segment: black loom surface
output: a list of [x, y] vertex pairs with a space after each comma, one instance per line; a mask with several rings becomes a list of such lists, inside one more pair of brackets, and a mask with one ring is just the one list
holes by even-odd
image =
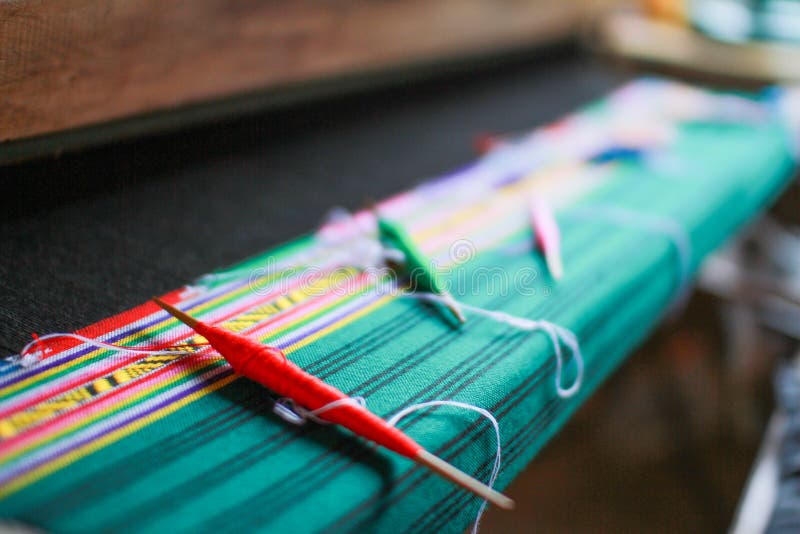
[[570, 45], [544, 49], [522, 60], [468, 72], [462, 68], [444, 72], [436, 79], [351, 95], [98, 148], [0, 169], [0, 218], [0, 352], [15, 353], [36, 333], [72, 331], [140, 304], [153, 295], [172, 290], [202, 274], [253, 255], [313, 229], [333, 205], [357, 210], [368, 198], [380, 199], [473, 160], [472, 141], [480, 132], [523, 130], [556, 118], [607, 92], [621, 80]]

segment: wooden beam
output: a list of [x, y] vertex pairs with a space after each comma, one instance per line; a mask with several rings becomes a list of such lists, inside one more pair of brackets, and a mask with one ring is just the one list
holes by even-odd
[[775, 83], [800, 83], [800, 47], [788, 42], [765, 42], [727, 43], [712, 39], [690, 27], [660, 20], [632, 11], [612, 12], [599, 19], [598, 35], [606, 53], [638, 64], [696, 80], [721, 83], [728, 85], [756, 86]]
[[335, 77], [494, 50], [509, 50], [563, 37], [576, 29], [581, 2], [552, 0], [338, 0], [316, 1], [268, 0], [40, 0], [0, 1], [0, 141], [24, 140], [210, 101], [271, 88], [285, 88]]

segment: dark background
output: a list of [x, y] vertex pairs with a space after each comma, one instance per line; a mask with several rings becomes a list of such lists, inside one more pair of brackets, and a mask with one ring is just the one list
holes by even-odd
[[197, 276], [238, 261], [312, 230], [332, 207], [360, 208], [368, 198], [379, 199], [474, 160], [473, 141], [478, 133], [532, 129], [602, 95], [619, 82], [619, 77], [592, 61], [571, 44], [555, 46], [471, 70], [461, 66], [444, 67], [433, 79], [330, 99], [247, 117], [0, 169], [2, 260], [0, 267], [0, 353], [13, 354], [29, 341], [31, 333], [72, 331], [132, 307], [193, 280]]

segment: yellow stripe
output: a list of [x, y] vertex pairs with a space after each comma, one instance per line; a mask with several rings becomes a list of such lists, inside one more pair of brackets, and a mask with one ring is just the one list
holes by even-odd
[[[0, 394], [13, 389], [18, 389], [30, 381], [37, 380], [42, 377], [45, 377], [59, 369], [73, 366], [82, 361], [95, 355], [99, 352], [106, 349], [97, 349], [63, 366], [60, 366], [30, 378], [13, 386], [0, 390]], [[259, 321], [257, 320], [248, 320], [248, 311], [224, 323], [224, 326], [235, 332], [239, 332], [251, 327]], [[329, 288], [334, 279], [332, 276], [326, 276], [307, 286], [316, 290], [324, 290]], [[98, 392], [107, 390], [113, 388], [104, 377], [95, 382], [95, 387]], [[113, 374], [114, 378], [121, 382], [129, 381], [125, 377], [128, 368], [124, 367]], [[43, 405], [51, 401], [44, 401], [38, 405], [30, 408], [25, 411], [36, 411]], [[272, 306], [278, 301], [288, 302], [285, 297], [280, 296], [271, 301]], [[147, 333], [156, 329], [158, 325], [157, 324], [140, 332]], [[141, 334], [135, 334], [120, 341], [120, 344], [124, 344], [124, 342]], [[305, 300], [309, 299], [312, 295], [310, 291], [305, 293]], [[348, 271], [354, 274], [357, 272], [354, 268]], [[200, 311], [206, 304], [198, 308]], [[258, 313], [255, 317], [261, 317]], [[170, 362], [164, 362], [165, 365]]]
[[[200, 395], [194, 394], [131, 424], [94, 441], [64, 456], [42, 465], [15, 479], [0, 490], [0, 498], [11, 494], [56, 471], [63, 468], [127, 435], [172, 413], [179, 408], [202, 397], [204, 393]], [[362, 309], [332, 324], [286, 348], [285, 353], [290, 354], [372, 312], [388, 303], [393, 297], [387, 295]], [[162, 383], [155, 387], [141, 393], [124, 404], [130, 405], [154, 389], [164, 387]], [[208, 390], [210, 392], [232, 381], [236, 375], [227, 379], [223, 380], [221, 384]], [[75, 427], [63, 430], [47, 442], [51, 442], [60, 436], [72, 431]], [[196, 370], [196, 368], [174, 378], [171, 383]], [[37, 443], [16, 454], [12, 457], [17, 457], [30, 448], [42, 445]], [[99, 413], [94, 419], [99, 419], [104, 415]], [[204, 389], [195, 393], [203, 393]]]
[[338, 329], [347, 325], [359, 318], [383, 306], [389, 302], [392, 297], [388, 295], [378, 300], [372, 304], [342, 319], [338, 322], [332, 324], [327, 327], [322, 329], [315, 333], [306, 337], [287, 348], [285, 352], [289, 354], [314, 342]]
[[[28, 472], [0, 489], [0, 496], [5, 496], [15, 492], [40, 479], [174, 412], [180, 408], [233, 381], [237, 376], [231, 376], [162, 409], [50, 462]], [[388, 303], [392, 297], [386, 296], [359, 311], [299, 341], [286, 349], [287, 355], [306, 346], [368, 314]], [[81, 357], [34, 376], [26, 380], [0, 390], [0, 396], [12, 393], [64, 370], [77, 366], [106, 349], [97, 349]], [[287, 296], [280, 297], [271, 303], [262, 304], [253, 310], [253, 326], [264, 319], [264, 313], [271, 315], [273, 309], [289, 307], [291, 301], [304, 301], [310, 296], [308, 291], [294, 290]], [[422, 239], [426, 238], [460, 223], [483, 209], [485, 203], [478, 203], [446, 219], [436, 226], [419, 234]], [[224, 299], [232, 301], [250, 289], [246, 286], [234, 292], [221, 295], [215, 299], [193, 309], [195, 314], [201, 314]], [[173, 319], [166, 319], [142, 331], [137, 331], [119, 341], [120, 345], [158, 330]], [[150, 388], [127, 400], [122, 406], [128, 406], [154, 390], [165, 386], [163, 382], [153, 388]], [[332, 277], [328, 276], [310, 287], [329, 286]], [[291, 327], [293, 322], [263, 337], [271, 337]], [[49, 440], [50, 442], [75, 429], [69, 428], [63, 430]], [[99, 414], [93, 419], [81, 421], [81, 427], [90, 424], [92, 420], [100, 419], [104, 414]], [[336, 301], [314, 314], [316, 316], [338, 303]], [[192, 371], [177, 376], [166, 384], [170, 384]], [[13, 455], [17, 457], [27, 451], [29, 447]], [[238, 317], [239, 322], [247, 317], [246, 313]], [[276, 273], [272, 278], [276, 278], [282, 273]], [[43, 445], [39, 443], [31, 447]]]
[[[6, 456], [0, 462], [0, 466], [7, 464], [19, 457], [37, 448], [43, 447], [55, 441], [61, 437], [87, 426], [109, 415], [107, 409], [85, 418], [81, 418], [73, 425], [66, 427], [50, 436], [46, 441], [42, 441], [34, 442]], [[221, 359], [220, 357], [199, 362], [195, 365], [191, 366], [163, 381], [143, 390], [115, 405], [114, 411], [123, 409], [136, 403], [154, 391], [160, 389], [164, 389], [189, 375], [203, 370]]]
[[[19, 411], [3, 419], [15, 427], [14, 435], [24, 431], [30, 426], [41, 423], [48, 419], [57, 415], [55, 412], [65, 411], [66, 408], [77, 407], [96, 396], [111, 390], [129, 381], [134, 377], [165, 366], [169, 363], [180, 358], [180, 353], [167, 359], [160, 359], [157, 363], [147, 364], [148, 359], [117, 370], [88, 384], [77, 387], [54, 398], [47, 399], [24, 410]], [[81, 399], [65, 405], [64, 401], [78, 395]], [[112, 385], [108, 379], [109, 375], [115, 379], [117, 385]], [[21, 414], [29, 414], [28, 418], [20, 419]], [[89, 393], [90, 389], [94, 389], [94, 393]]]
[[439, 234], [443, 234], [452, 229], [461, 225], [466, 221], [480, 215], [484, 215], [484, 219], [494, 212], [503, 210], [506, 206], [506, 200], [511, 200], [518, 202], [520, 191], [530, 189], [530, 179], [525, 179], [505, 186], [498, 191], [499, 201], [497, 197], [487, 200], [481, 200], [472, 205], [441, 220], [438, 224], [426, 226], [424, 230], [412, 233], [414, 240], [419, 243], [423, 243]]
[[[132, 423], [61, 457], [28, 472], [0, 489], [0, 496], [7, 496], [56, 471], [176, 411], [182, 407], [231, 382], [236, 379], [234, 375], [190, 395], [183, 399]], [[385, 296], [376, 302], [314, 334], [303, 339], [286, 349], [289, 354], [316, 341], [338, 329], [343, 327], [386, 304], [391, 300], [391, 296]], [[67, 364], [48, 371], [48, 375], [62, 369], [74, 366], [104, 349], [99, 349]], [[219, 300], [243, 293], [247, 287], [233, 293], [224, 295], [196, 309], [196, 313], [213, 305]], [[123, 343], [141, 335], [153, 331], [166, 321], [142, 331], [135, 333], [120, 341]], [[154, 388], [149, 389], [126, 401], [125, 405], [131, 404], [154, 389], [163, 388], [165, 384], [161, 383]], [[270, 337], [292, 326], [291, 323], [265, 337]], [[313, 315], [318, 315], [338, 303], [334, 301], [331, 305], [319, 310]], [[15, 387], [10, 387], [0, 391], [6, 392], [18, 389], [20, 385], [16, 383]], [[257, 316], [255, 324], [261, 320], [263, 316]], [[462, 220], [461, 216], [447, 221]], [[60, 434], [68, 433], [71, 429], [65, 429]], [[96, 418], [103, 417], [100, 413]], [[463, 214], [464, 219], [469, 214]], [[45, 376], [44, 372], [38, 378]], [[174, 379], [180, 379], [181, 374]], [[294, 293], [292, 297], [298, 297]], [[51, 439], [57, 439], [57, 435]], [[444, 224], [440, 226], [451, 226]]]
[[[91, 422], [95, 421], [107, 415], [107, 410], [96, 415], [89, 419], [80, 421], [75, 424], [63, 429], [49, 438], [45, 441], [35, 442], [14, 453], [7, 456], [0, 462], [0, 466], [6, 464], [23, 454], [28, 452], [35, 448], [43, 447], [62, 436], [86, 426]], [[119, 404], [121, 408], [129, 405], [153, 391], [167, 385], [175, 382], [188, 374], [196, 371], [196, 366], [165, 382], [161, 382], [141, 392], [134, 397]], [[259, 338], [262, 342], [266, 339], [287, 330], [292, 325], [290, 324]], [[26, 423], [21, 423], [14, 427], [4, 430], [14, 432], [5, 437], [10, 437], [17, 434], [22, 430], [18, 426]], [[320, 315], [336, 304], [335, 302], [317, 311], [316, 315]], [[288, 347], [285, 352], [289, 354], [299, 348], [296, 344]], [[359, 316], [363, 316], [363, 312], [353, 315], [354, 319]], [[34, 421], [32, 420], [27, 423], [28, 426], [33, 422], [41, 422], [41, 420]], [[13, 424], [11, 421], [3, 420], [0, 423], [8, 422], [9, 424]], [[329, 329], [324, 329], [319, 332], [327, 332]], [[367, 308], [373, 309], [374, 303]], [[327, 328], [329, 328], [339, 323], [335, 323]], [[315, 339], [320, 338], [316, 334]]]
[[[111, 376], [117, 381], [117, 385], [122, 385], [134, 378], [161, 368], [179, 359], [183, 355], [177, 354], [168, 358], [158, 357], [151, 357], [139, 362], [133, 363], [95, 381], [88, 385], [80, 386], [53, 399], [49, 399], [6, 418], [0, 421], [0, 437], [6, 439], [15, 436], [31, 427], [42, 423], [58, 415], [59, 411], [74, 407], [78, 407], [83, 403], [71, 401], [64, 405], [64, 399], [72, 393], [94, 387], [98, 395], [114, 388], [106, 377]], [[247, 320], [247, 312], [241, 316], [223, 323], [224, 327], [235, 332], [240, 332], [253, 326], [259, 322], [257, 319]], [[302, 319], [309, 319], [324, 313], [338, 304], [339, 300], [335, 300]], [[297, 321], [292, 321], [282, 327], [271, 332], [270, 336], [279, 334], [293, 327]], [[322, 289], [331, 282], [329, 280], [314, 284]], [[159, 363], [147, 365], [151, 359]], [[95, 397], [95, 395], [89, 395], [86, 399]]]
[[101, 438], [85, 445], [72, 452], [28, 472], [0, 488], [0, 498], [6, 497], [58, 470], [63, 468], [88, 455], [176, 411], [186, 405], [224, 386], [236, 379], [238, 375], [231, 375], [209, 386], [191, 394], [177, 402], [133, 422], [129, 425], [112, 432]]
[[[0, 397], [6, 396], [60, 372], [78, 366], [85, 361], [94, 357], [99, 353], [107, 351], [107, 349], [98, 348], [78, 358], [37, 374], [15, 384], [10, 385], [0, 389]], [[137, 331], [128, 336], [115, 342], [120, 345], [124, 345], [129, 342], [160, 329], [166, 324], [172, 323], [173, 327], [180, 326], [181, 323], [172, 317], [169, 317], [143, 330]], [[199, 315], [213, 307], [221, 301], [230, 298], [232, 302], [239, 296], [249, 291], [249, 285], [245, 286], [231, 293], [222, 294], [219, 297], [192, 309], [193, 314]], [[269, 281], [277, 277], [282, 273], [277, 273], [269, 277]]]
[[[0, 389], [0, 397], [6, 396], [59, 372], [75, 366], [93, 357], [98, 353], [107, 349], [98, 349], [76, 359], [33, 376], [18, 383]], [[438, 231], [441, 232], [454, 226], [454, 221], [461, 221], [469, 215], [482, 210], [489, 201], [483, 201], [471, 206], [447, 218], [439, 224], [414, 234], [415, 239], [421, 242], [433, 235]], [[250, 289], [249, 284], [231, 293], [223, 294], [216, 298], [193, 309], [194, 313], [198, 315], [214, 306], [220, 301], [235, 296], [239, 296]], [[506, 196], [512, 196], [521, 190], [530, 188], [531, 184], [538, 174], [500, 188], [499, 193]], [[174, 319], [168, 318], [142, 331], [136, 332], [116, 342], [123, 345], [127, 342], [132, 341], [143, 334], [150, 333], [160, 328], [166, 323], [173, 322], [177, 327], [179, 323]], [[281, 277], [285, 272], [278, 272], [265, 277], [267, 282]], [[294, 291], [302, 291], [297, 289], [290, 293], [294, 298]]]
[[[105, 349], [96, 349], [81, 357], [33, 376], [18, 383], [0, 389], [0, 397], [6, 396], [64, 370], [72, 368], [93, 357]], [[490, 201], [482, 201], [460, 211], [452, 216], [445, 219], [439, 224], [429, 227], [425, 230], [414, 234], [415, 239], [421, 242], [434, 235], [438, 232], [443, 232], [472, 215], [480, 213]], [[233, 297], [237, 297], [250, 290], [249, 284], [231, 293], [226, 293], [204, 304], [192, 309], [194, 313], [199, 315], [203, 312], [216, 305], [219, 301]], [[159, 329], [166, 323], [173, 322], [176, 327], [179, 323], [174, 319], [168, 318], [144, 330], [136, 332], [116, 342], [121, 345], [134, 340], [144, 334], [148, 334]], [[505, 186], [499, 190], [500, 194], [507, 196], [512, 196], [520, 190], [529, 188], [533, 179], [525, 179], [516, 183]], [[284, 272], [279, 272], [266, 277], [267, 281], [271, 281], [281, 276]], [[296, 288], [291, 294], [293, 299], [295, 296], [294, 291], [303, 291]], [[331, 279], [330, 275], [320, 280]]]

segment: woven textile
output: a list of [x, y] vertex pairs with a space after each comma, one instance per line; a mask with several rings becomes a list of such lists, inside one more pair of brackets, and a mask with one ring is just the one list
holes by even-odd
[[[558, 324], [576, 332], [587, 363], [579, 394], [565, 400], [556, 395], [554, 350], [546, 334], [520, 332], [477, 315], [457, 329], [437, 307], [398, 295], [402, 282], [377, 269], [372, 213], [334, 217], [319, 231], [164, 296], [206, 322], [217, 323], [280, 347], [300, 366], [353, 396], [364, 396], [370, 409], [385, 418], [412, 403], [450, 398], [490, 409], [500, 422], [504, 455], [498, 486], [505, 487], [631, 350], [645, 338], [704, 257], [775, 198], [794, 171], [786, 123], [771, 99], [719, 96], [661, 80], [641, 80], [563, 120], [494, 150], [475, 164], [380, 203], [381, 215], [402, 222], [437, 267], [457, 299], [473, 305]], [[72, 340], [50, 341], [45, 359], [28, 369], [8, 362], [0, 372], [0, 515], [57, 531], [99, 530], [132, 531], [261, 530], [274, 532], [383, 530], [459, 532], [473, 519], [479, 500], [391, 453], [375, 449], [334, 426], [293, 426], [274, 414], [271, 392], [236, 376], [218, 355], [199, 345], [193, 354], [139, 356], [112, 352]], [[475, 476], [487, 479], [493, 463], [493, 431], [473, 413], [440, 408], [403, 419], [399, 426], [428, 449]], [[122, 346], [166, 346], [202, 341], [154, 306], [147, 304], [79, 331], [82, 335]], [[565, 276], [558, 284], [549, 278], [542, 260], [532, 249], [526, 205], [531, 193], [545, 198], [556, 208], [562, 235]], [[608, 149], [620, 145], [639, 147], [638, 157], [608, 158]], [[574, 362], [566, 362], [564, 383], [575, 379]], [[671, 232], [647, 223], [668, 220]]]

